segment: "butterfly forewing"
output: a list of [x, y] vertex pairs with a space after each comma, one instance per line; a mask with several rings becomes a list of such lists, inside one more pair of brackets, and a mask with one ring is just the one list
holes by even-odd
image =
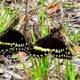
[[58, 40], [55, 38], [51, 36], [45, 36], [47, 37], [43, 38], [40, 40], [36, 42], [35, 41], [35, 45], [39, 46], [43, 48], [56, 49], [61, 49], [66, 47], [63, 42], [63, 41]]
[[26, 41], [24, 37], [19, 31], [12, 29], [10, 29], [7, 33], [0, 36], [0, 40], [1, 42], [14, 43], [20, 44], [23, 43], [23, 44], [27, 42]]

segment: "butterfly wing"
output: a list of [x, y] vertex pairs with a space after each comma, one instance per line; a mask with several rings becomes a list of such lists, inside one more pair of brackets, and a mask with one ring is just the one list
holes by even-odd
[[14, 43], [20, 44], [21, 43], [25, 43], [26, 41], [23, 35], [18, 31], [14, 29], [10, 29], [7, 33], [0, 36], [0, 40], [1, 42]]
[[[71, 59], [72, 57], [72, 55], [70, 51], [63, 41], [58, 40], [58, 39], [51, 35], [50, 35], [46, 36], [46, 37], [39, 40], [40, 41], [35, 42], [34, 47], [34, 52], [32, 53], [38, 55], [38, 53], [40, 57], [41, 56], [43, 55], [44, 56], [49, 53], [50, 53], [56, 57], [57, 58], [62, 58]], [[35, 52], [37, 52], [37, 53], [33, 53]], [[36, 51], [36, 50], [37, 50], [38, 51]]]
[[9, 31], [4, 34], [0, 36], [0, 54], [11, 55], [9, 54], [13, 55], [10, 53], [14, 53], [20, 51], [25, 51], [25, 44], [27, 47], [26, 41], [24, 37], [19, 31], [12, 29], [9, 30]]

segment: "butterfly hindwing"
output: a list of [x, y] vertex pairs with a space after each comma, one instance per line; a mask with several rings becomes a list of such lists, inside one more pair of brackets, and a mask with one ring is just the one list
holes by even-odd
[[53, 57], [64, 59], [71, 59], [72, 57], [73, 56], [68, 48], [64, 49], [63, 51], [61, 50], [58, 51], [58, 50], [51, 53], [53, 55], [55, 56]]
[[0, 55], [5, 55], [3, 56], [12, 55], [14, 51], [15, 45], [13, 44], [2, 42], [0, 42]]

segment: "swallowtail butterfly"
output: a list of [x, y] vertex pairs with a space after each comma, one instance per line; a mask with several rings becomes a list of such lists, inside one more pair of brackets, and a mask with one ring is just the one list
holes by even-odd
[[43, 38], [38, 41], [36, 41], [34, 45], [31, 44], [27, 42], [22, 34], [18, 31], [14, 29], [9, 29], [6, 33], [0, 36], [0, 55], [4, 55], [2, 54], [6, 55], [4, 56], [11, 55], [14, 53], [18, 53], [16, 52], [21, 51], [25, 52], [31, 56], [36, 57], [43, 57], [47, 55], [48, 53], [52, 53], [50, 54], [54, 55], [54, 57], [58, 58], [71, 59], [72, 57], [72, 55], [70, 51], [63, 41], [61, 41], [55, 38], [55, 36], [54, 38], [52, 34], [50, 34], [47, 36]]
[[[12, 55], [13, 53], [17, 53], [19, 51], [25, 51], [27, 52], [25, 53], [30, 53], [28, 51], [29, 45], [27, 44], [28, 42], [27, 43], [23, 35], [18, 31], [14, 29], [11, 29], [4, 34], [0, 36], [0, 55], [3, 54], [6, 56], [8, 55]], [[27, 49], [28, 50], [26, 50], [26, 49]]]

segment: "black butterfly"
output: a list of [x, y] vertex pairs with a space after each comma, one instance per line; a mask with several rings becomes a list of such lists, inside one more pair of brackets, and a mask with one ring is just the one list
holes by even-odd
[[36, 42], [35, 43], [33, 47], [32, 53], [34, 53], [31, 55], [38, 57], [43, 57], [49, 53], [52, 53], [50, 54], [54, 55], [54, 57], [59, 58], [71, 59], [72, 57], [73, 56], [68, 48], [68, 47], [64, 42], [59, 40], [55, 37], [53, 36], [55, 35], [51, 34], [43, 38]]
[[0, 52], [1, 56], [3, 53], [5, 56], [10, 55], [14, 54], [12, 53], [17, 53], [19, 51], [23, 51], [27, 53], [30, 53], [28, 52], [29, 48], [28, 50], [29, 46], [28, 43], [27, 45], [28, 41], [27, 43], [23, 35], [18, 31], [14, 29], [9, 29], [9, 31], [8, 31], [4, 34], [0, 36]]
[[9, 31], [8, 31], [4, 34], [0, 36], [0, 52], [1, 56], [3, 53], [5, 56], [10, 55], [14, 54], [12, 53], [17, 53], [19, 51], [23, 51], [30, 55], [30, 56], [37, 57], [43, 57], [47, 55], [48, 53], [52, 53], [51, 54], [55, 56], [53, 57], [60, 58], [71, 59], [72, 57], [72, 55], [70, 51], [63, 41], [61, 41], [54, 37], [53, 34], [49, 34], [49, 35], [43, 38], [38, 41], [36, 41], [34, 45], [33, 45], [27, 41], [25, 39], [23, 35], [18, 31], [13, 29], [9, 29]]

